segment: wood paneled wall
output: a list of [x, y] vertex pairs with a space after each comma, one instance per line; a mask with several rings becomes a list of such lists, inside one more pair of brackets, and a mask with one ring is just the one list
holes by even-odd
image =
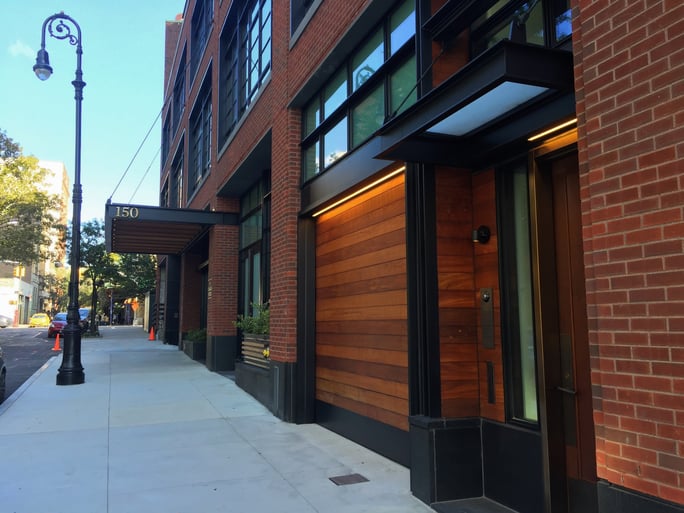
[[404, 430], [408, 430], [408, 368], [405, 210], [404, 175], [391, 180], [323, 215], [317, 220], [316, 281], [316, 399]]
[[[498, 254], [496, 231], [496, 209], [494, 171], [487, 171], [474, 174], [470, 171], [451, 168], [437, 168], [435, 172], [436, 188], [437, 250], [439, 298], [441, 395], [442, 415], [446, 417], [481, 416], [504, 421], [504, 400], [499, 297]], [[480, 322], [480, 288], [493, 288], [495, 349], [483, 349]], [[493, 234], [488, 244], [472, 243], [472, 230], [481, 225], [487, 225]], [[487, 368], [488, 361], [492, 364], [494, 372], [494, 403], [490, 402]]]
[[479, 416], [478, 336], [478, 319], [476, 307], [473, 244], [471, 240], [473, 221], [471, 171], [451, 168], [437, 168], [435, 172], [436, 194], [437, 249], [438, 274], [441, 393], [442, 416], [447, 417]]

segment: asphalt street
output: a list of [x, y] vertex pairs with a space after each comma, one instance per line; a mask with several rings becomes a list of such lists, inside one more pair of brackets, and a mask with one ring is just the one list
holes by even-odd
[[52, 350], [54, 346], [54, 339], [47, 339], [47, 328], [27, 328], [23, 327], [11, 328], [0, 329], [0, 346], [3, 350], [7, 370], [6, 391], [7, 398], [52, 357], [57, 356], [61, 357], [61, 352]]

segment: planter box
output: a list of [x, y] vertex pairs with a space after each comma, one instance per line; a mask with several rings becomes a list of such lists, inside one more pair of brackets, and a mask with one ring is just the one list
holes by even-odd
[[264, 351], [269, 348], [269, 339], [268, 335], [260, 335], [244, 334], [244, 336], [241, 348], [241, 352], [244, 363], [250, 365], [265, 369], [270, 369], [270, 360], [264, 355]]
[[251, 395], [263, 405], [271, 411], [273, 411], [273, 405], [274, 399], [273, 395], [274, 387], [272, 381], [271, 368], [262, 368], [242, 362], [236, 362], [235, 367], [235, 381], [238, 387], [239, 387]]
[[202, 361], [206, 359], [206, 341], [183, 340], [182, 343], [183, 350], [191, 359], [196, 360], [200, 360]]

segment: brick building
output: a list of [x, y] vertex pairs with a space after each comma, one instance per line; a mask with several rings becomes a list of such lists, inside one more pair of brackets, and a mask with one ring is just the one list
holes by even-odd
[[[189, 330], [206, 328], [205, 362], [211, 370], [235, 369], [237, 382], [286, 421], [319, 423], [410, 467], [412, 493], [442, 512], [494, 501], [520, 512], [684, 512], [684, 174], [682, 170], [684, 102], [684, 6], [675, 1], [573, 0], [188, 0], [183, 15], [168, 23], [159, 208], [108, 204], [106, 219], [108, 243], [112, 250], [160, 253], [158, 333], [167, 343], [180, 343]], [[242, 358], [240, 335], [231, 322], [257, 302], [270, 304], [270, 357], [262, 367]]]

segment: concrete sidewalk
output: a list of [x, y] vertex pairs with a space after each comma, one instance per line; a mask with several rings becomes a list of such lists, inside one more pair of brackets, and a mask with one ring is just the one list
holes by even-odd
[[[173, 347], [150, 340], [140, 327], [102, 328], [102, 339], [82, 339], [82, 359], [86, 380], [83, 385], [57, 386], [55, 381], [62, 355], [52, 359], [0, 406], [0, 513], [256, 513], [363, 512], [424, 513], [433, 511], [409, 493], [409, 470], [316, 425], [295, 425], [281, 422], [230, 379], [208, 370]], [[329, 477], [361, 474], [369, 481], [338, 486]]]

